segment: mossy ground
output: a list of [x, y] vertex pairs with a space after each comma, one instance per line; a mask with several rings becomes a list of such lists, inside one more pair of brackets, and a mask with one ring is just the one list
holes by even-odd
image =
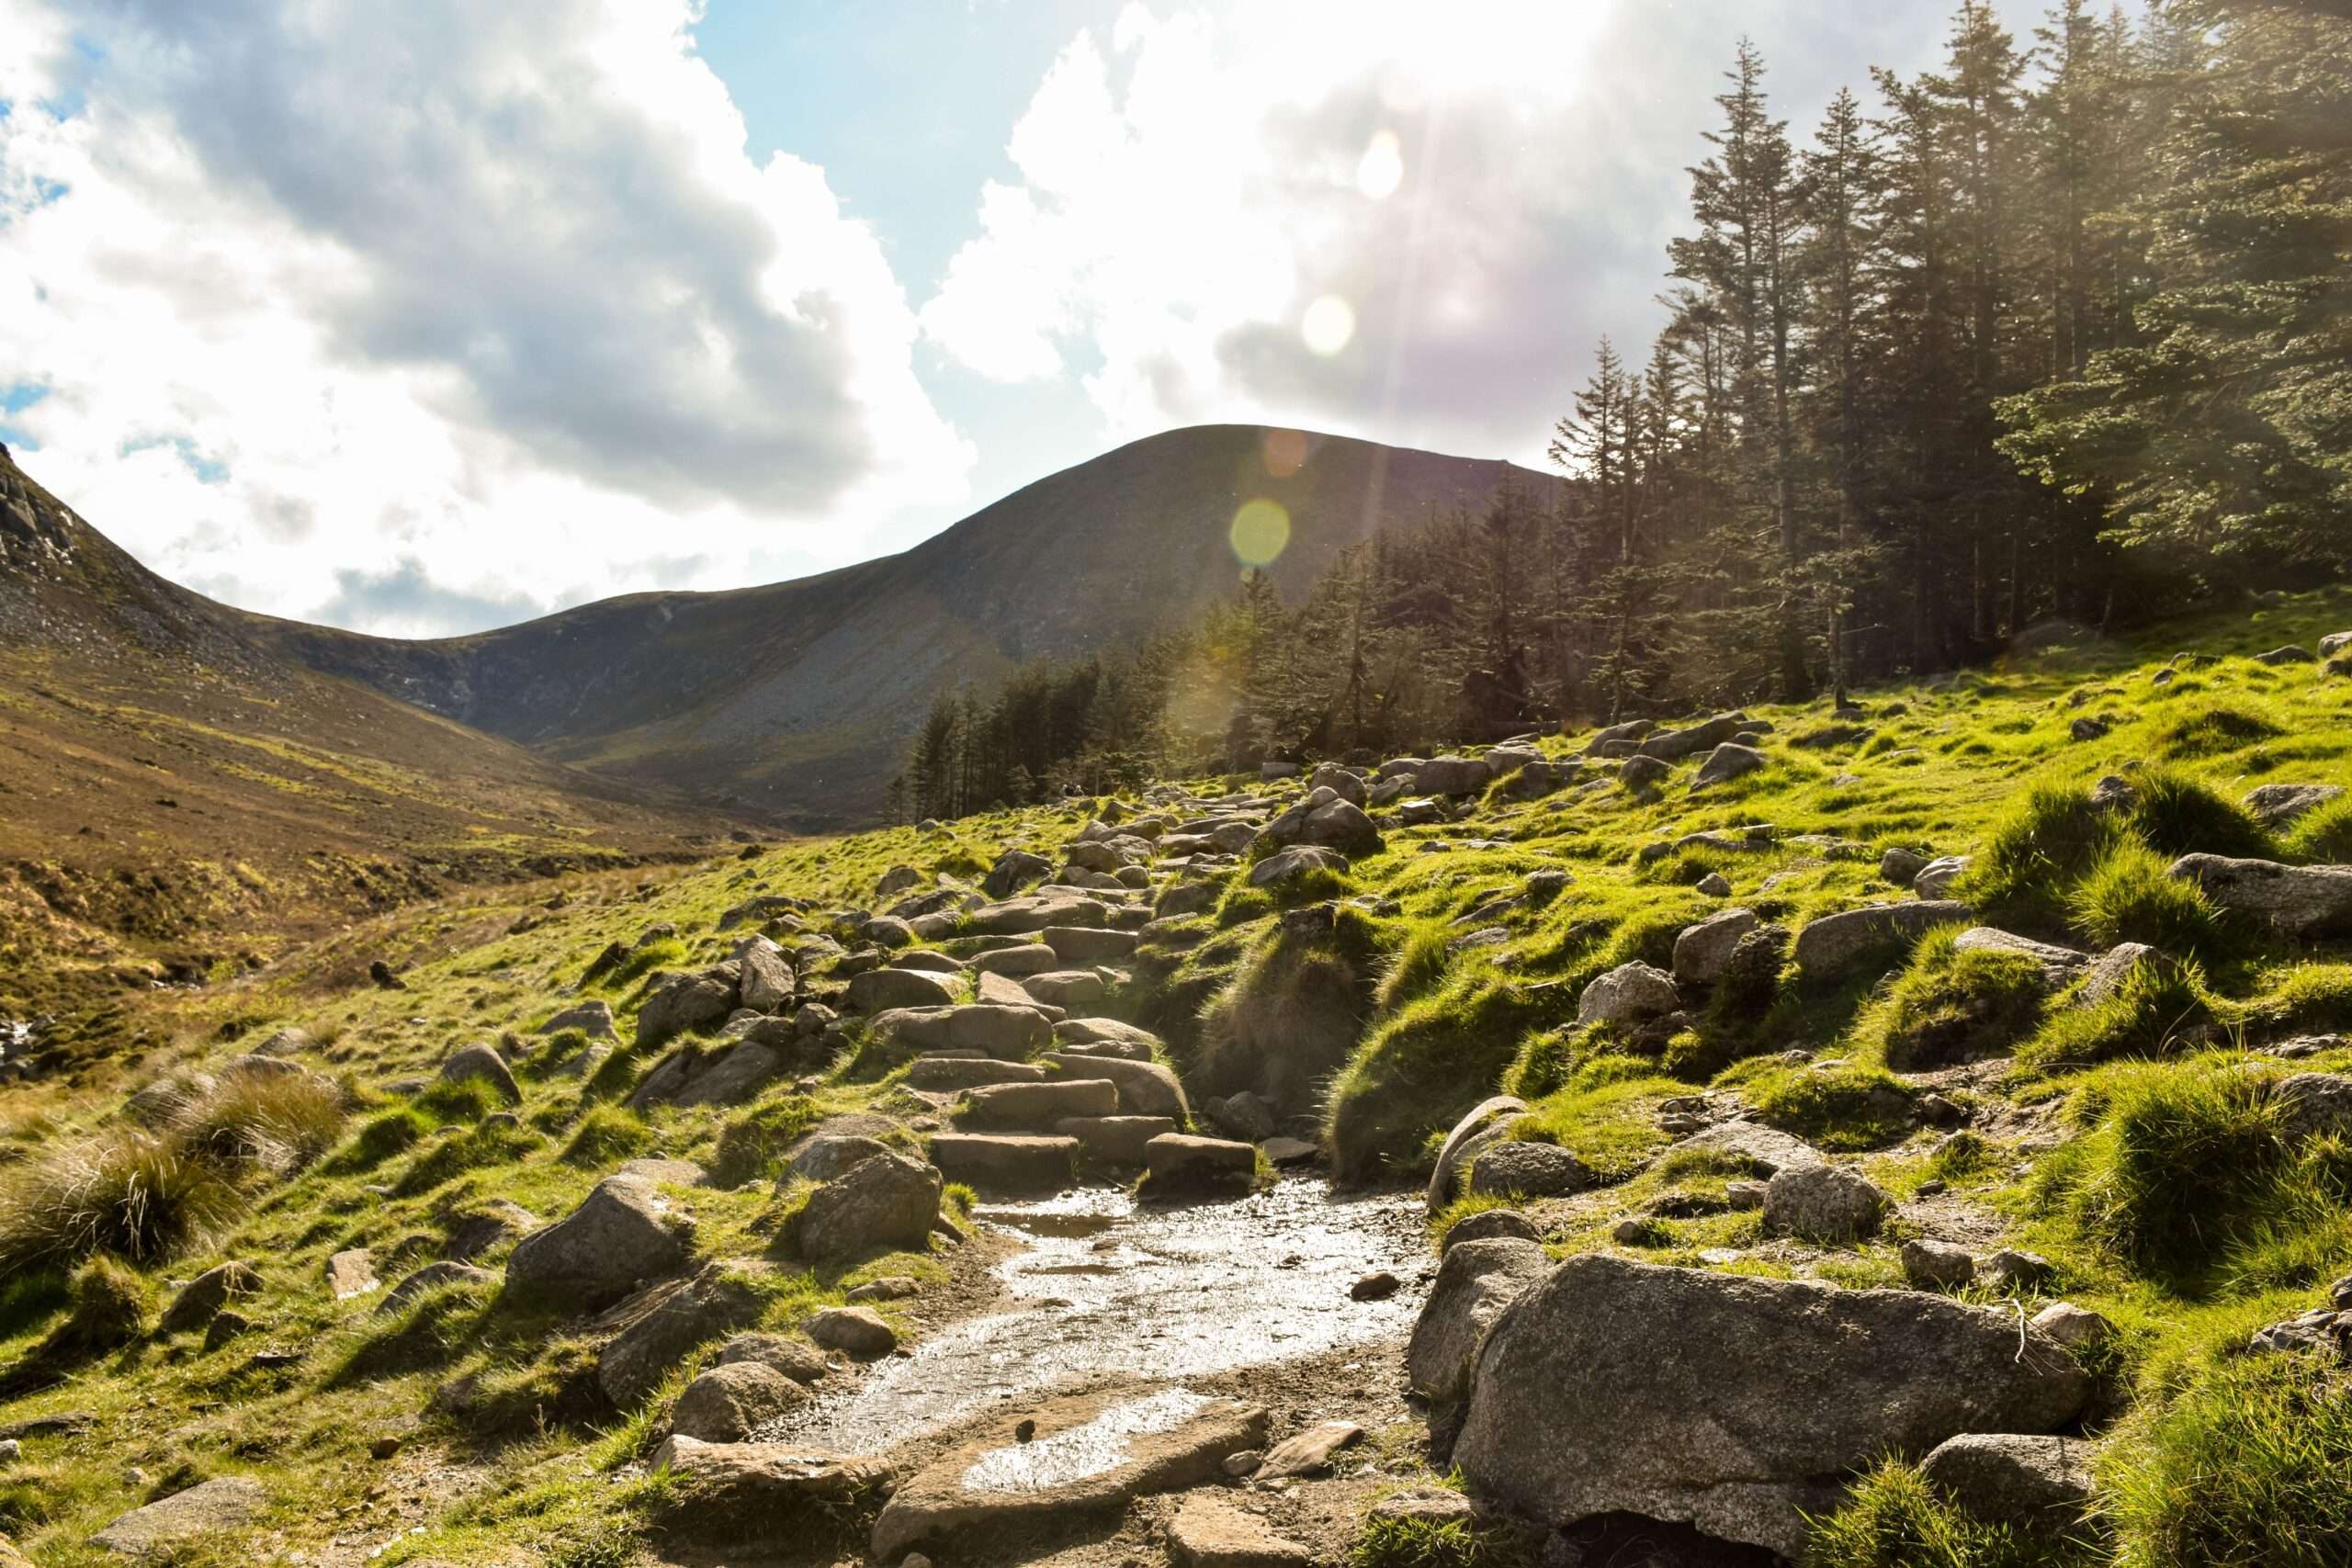
[[[2145, 1482], [2201, 1461], [2254, 1472], [2275, 1431], [2262, 1412], [2303, 1410], [2312, 1452], [2342, 1470], [2340, 1376], [2288, 1361], [2248, 1373], [2227, 1352], [2352, 1266], [2346, 1155], [2332, 1145], [2289, 1145], [2265, 1118], [2245, 1070], [2249, 1050], [2296, 1034], [2352, 1025], [2352, 951], [2294, 947], [2167, 897], [2146, 868], [2187, 848], [2342, 859], [2352, 816], [2336, 808], [2267, 833], [2233, 803], [2266, 781], [2352, 784], [2352, 682], [2224, 656], [2157, 684], [2154, 674], [2176, 647], [2246, 653], [2352, 626], [2352, 599], [2305, 597], [2139, 645], [2086, 642], [1936, 685], [1863, 693], [1860, 723], [1831, 723], [1824, 707], [1758, 710], [1769, 767], [1692, 795], [1687, 765], [1663, 790], [1629, 793], [1613, 784], [1521, 802], [1497, 789], [1462, 821], [1406, 829], [1313, 896], [1359, 906], [1324, 936], [1284, 931], [1280, 906], [1303, 900], [1226, 890], [1154, 931], [1119, 1007], [1164, 1034], [1187, 1070], [1223, 1072], [1250, 1030], [1325, 1029], [1302, 1070], [1324, 1105], [1332, 1168], [1356, 1181], [1408, 1180], [1427, 1170], [1434, 1144], [1470, 1103], [1507, 1087], [1533, 1103], [1518, 1134], [1561, 1143], [1618, 1184], [1557, 1221], [1561, 1248], [1620, 1247], [1650, 1260], [1767, 1272], [1801, 1272], [1855, 1286], [1899, 1283], [1902, 1224], [1862, 1247], [1804, 1254], [1762, 1245], [1758, 1221], [1724, 1201], [1741, 1172], [1706, 1161], [1658, 1160], [1664, 1101], [1697, 1092], [1733, 1096], [1757, 1115], [1857, 1161], [1899, 1198], [1941, 1183], [1940, 1203], [2058, 1265], [2046, 1293], [2097, 1309], [2121, 1335], [2099, 1368], [2116, 1422], [2104, 1482], [2117, 1533], [2091, 1560], [2163, 1562], [2159, 1543], [2260, 1540], [2247, 1519], [2292, 1490], [2245, 1488], [2169, 1503]], [[337, 1140], [246, 1195], [198, 1247], [129, 1269], [148, 1302], [226, 1257], [263, 1272], [254, 1333], [208, 1351], [198, 1337], [153, 1338], [84, 1356], [68, 1382], [17, 1398], [8, 1418], [85, 1410], [88, 1435], [31, 1443], [0, 1481], [0, 1524], [40, 1562], [95, 1565], [84, 1541], [119, 1512], [197, 1479], [249, 1472], [273, 1504], [222, 1562], [299, 1550], [317, 1553], [331, 1536], [389, 1549], [375, 1561], [629, 1562], [658, 1537], [662, 1483], [631, 1471], [660, 1401], [616, 1411], [594, 1389], [581, 1343], [546, 1308], [457, 1287], [379, 1319], [368, 1301], [334, 1303], [322, 1284], [325, 1259], [353, 1246], [389, 1274], [430, 1257], [451, 1216], [493, 1197], [552, 1218], [619, 1160], [649, 1155], [700, 1161], [724, 1184], [671, 1196], [694, 1220], [699, 1253], [772, 1263], [762, 1322], [786, 1332], [864, 1278], [938, 1262], [904, 1254], [814, 1273], [773, 1242], [797, 1200], [770, 1185], [777, 1150], [816, 1119], [892, 1093], [892, 1080], [850, 1060], [747, 1106], [640, 1114], [621, 1107], [652, 1054], [622, 1050], [585, 1082], [553, 1068], [583, 1043], [567, 1039], [533, 1055], [515, 1126], [467, 1093], [394, 1093], [458, 1044], [530, 1034], [578, 997], [603, 997], [627, 1038], [652, 968], [722, 958], [741, 931], [718, 931], [721, 912], [763, 892], [871, 905], [886, 868], [984, 869], [1006, 847], [1052, 854], [1093, 802], [797, 842], [696, 865], [479, 889], [383, 916], [290, 951], [260, 973], [140, 1004], [128, 1075], [14, 1091], [6, 1157], [22, 1161], [102, 1129], [137, 1083], [299, 1022], [321, 1043], [309, 1060], [345, 1082], [350, 1116]], [[1889, 848], [1980, 857], [1964, 891], [2003, 924], [2076, 946], [2122, 936], [2165, 947], [2174, 964], [2101, 1010], [2030, 993], [2016, 964], [1956, 960], [1931, 941], [1892, 974], [1804, 984], [1791, 972], [1696, 1016], [1671, 1041], [1578, 1026], [1583, 987], [1633, 959], [1668, 963], [1675, 932], [1709, 911], [1737, 902], [1792, 931], [1831, 910], [1904, 895], [1877, 872]], [[78, 1306], [62, 1266], [0, 1280], [0, 1367], [16, 1362], [74, 1320]], [[1844, 1529], [1841, 1562], [2006, 1562], [1997, 1553], [1855, 1555], [1918, 1519], [1899, 1472], [1870, 1481]], [[1934, 1088], [1978, 1116], [1979, 1132], [1924, 1130], [1912, 1114], [1916, 1039], [1983, 1059]], [[2110, 772], [2143, 784], [2143, 807], [2087, 823], [2069, 803]], [[579, 986], [593, 959], [667, 923], [676, 929], [645, 962]], [[1384, 1561], [1464, 1556], [1458, 1543], [1386, 1542]], [[1644, 846], [1716, 830], [1724, 841], [1642, 859]], [[272, 1344], [303, 1351], [293, 1365], [256, 1368], [253, 1352]], [[384, 957], [407, 989], [355, 982]], [[1566, 871], [1565, 889], [1524, 897], [1527, 877]], [[2070, 738], [2073, 720], [2106, 716], [2103, 737]], [[2341, 1048], [2297, 1069], [2352, 1069]], [[403, 1438], [402, 1456], [369, 1458], [377, 1439]], [[1732, 885], [1728, 899], [1696, 889], [1710, 872]]]

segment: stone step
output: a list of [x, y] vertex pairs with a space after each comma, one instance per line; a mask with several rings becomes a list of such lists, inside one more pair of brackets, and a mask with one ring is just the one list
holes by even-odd
[[1075, 1136], [958, 1134], [938, 1134], [930, 1140], [929, 1158], [947, 1180], [963, 1182], [986, 1194], [1025, 1194], [1059, 1191], [1072, 1185], [1081, 1147]]
[[1157, 1195], [1199, 1191], [1218, 1191], [1248, 1187], [1255, 1177], [1258, 1151], [1255, 1145], [1170, 1133], [1151, 1139], [1145, 1149], [1151, 1190]]
[[1045, 1131], [1069, 1117], [1104, 1117], [1116, 1115], [1120, 1107], [1118, 1087], [1106, 1077], [1032, 1083], [1006, 1083], [968, 1090], [958, 1102], [955, 1114], [960, 1128], [979, 1131]]
[[1147, 1147], [1153, 1138], [1180, 1131], [1178, 1122], [1169, 1117], [1151, 1115], [1122, 1115], [1116, 1116], [1065, 1119], [1057, 1124], [1057, 1132], [1077, 1139], [1090, 1157], [1107, 1165], [1139, 1169], [1147, 1164]]
[[998, 1061], [985, 1056], [968, 1057], [927, 1056], [911, 1063], [904, 1081], [908, 1088], [931, 1092], [952, 1092], [1003, 1084], [1040, 1082], [1046, 1077], [1044, 1069], [1030, 1064]]

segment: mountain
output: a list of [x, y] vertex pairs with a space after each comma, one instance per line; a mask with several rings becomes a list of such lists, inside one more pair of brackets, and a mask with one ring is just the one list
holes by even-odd
[[[915, 725], [936, 694], [962, 681], [986, 682], [1020, 660], [1076, 655], [1185, 625], [1238, 584], [1241, 570], [1228, 537], [1238, 507], [1269, 498], [1288, 513], [1289, 544], [1267, 569], [1284, 595], [1296, 598], [1344, 547], [1439, 509], [1483, 507], [1500, 483], [1506, 465], [1331, 436], [1222, 424], [1182, 429], [1138, 441], [1024, 487], [905, 553], [785, 583], [728, 592], [629, 594], [470, 637], [407, 643], [287, 623], [268, 623], [267, 635], [284, 656], [618, 781], [673, 791], [718, 808], [808, 829], [871, 820]], [[1522, 483], [1551, 482], [1521, 469]]]
[[161, 975], [187, 980], [237, 967], [284, 939], [469, 881], [708, 853], [725, 842], [727, 820], [641, 785], [595, 775], [288, 658], [281, 626], [191, 593], [147, 570], [26, 475], [0, 446], [0, 1017], [68, 1006], [90, 989]]

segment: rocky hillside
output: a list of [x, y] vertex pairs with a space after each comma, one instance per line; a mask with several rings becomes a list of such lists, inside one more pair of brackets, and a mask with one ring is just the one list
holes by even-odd
[[915, 727], [935, 694], [962, 682], [986, 682], [1020, 660], [1076, 654], [1193, 624], [1208, 604], [1233, 592], [1240, 569], [1229, 538], [1237, 509], [1261, 497], [1280, 503], [1289, 519], [1288, 545], [1267, 569], [1282, 592], [1298, 597], [1340, 550], [1386, 523], [1419, 522], [1433, 510], [1482, 509], [1501, 480], [1505, 466], [1351, 440], [1213, 425], [1153, 435], [1027, 486], [907, 552], [795, 581], [724, 592], [630, 594], [472, 637], [408, 644], [277, 622], [271, 628], [280, 649], [306, 663], [618, 780], [670, 788], [717, 807], [808, 829], [872, 821]]
[[[2312, 595], [2132, 648], [2057, 648], [1996, 674], [1863, 694], [1851, 709], [1760, 709], [1282, 777], [1170, 782], [1115, 798], [794, 845], [651, 874], [595, 873], [387, 914], [209, 992], [156, 998], [146, 1025], [173, 1042], [103, 1098], [19, 1085], [0, 1192], [0, 1523], [36, 1562], [543, 1564], [1066, 1564], [1940, 1568], [2344, 1562], [2352, 1426], [2352, 599]], [[345, 983], [377, 958], [402, 989]]]
[[107, 1030], [87, 1028], [86, 1010], [161, 979], [191, 984], [236, 971], [327, 925], [467, 881], [712, 851], [726, 830], [721, 818], [565, 765], [285, 658], [264, 622], [178, 588], [146, 570], [27, 476], [0, 447], [0, 1029], [54, 1012], [47, 1045], [68, 1055]]

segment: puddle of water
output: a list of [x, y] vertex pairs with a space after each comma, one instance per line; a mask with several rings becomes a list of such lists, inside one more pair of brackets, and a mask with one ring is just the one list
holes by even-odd
[[1419, 1306], [1412, 1291], [1376, 1303], [1350, 1301], [1349, 1287], [1365, 1271], [1386, 1269], [1409, 1279], [1427, 1261], [1417, 1197], [1332, 1198], [1320, 1179], [1294, 1177], [1248, 1199], [1186, 1206], [1139, 1205], [1120, 1190], [1086, 1189], [1036, 1203], [982, 1206], [975, 1218], [1017, 1235], [1026, 1245], [996, 1269], [1012, 1308], [956, 1324], [913, 1347], [913, 1355], [876, 1364], [854, 1388], [815, 1400], [763, 1434], [844, 1453], [872, 1453], [1062, 1385], [1116, 1376], [1174, 1382], [1406, 1334]]
[[967, 1469], [959, 1481], [964, 1490], [1000, 1493], [1037, 1491], [1112, 1471], [1127, 1461], [1133, 1438], [1167, 1431], [1187, 1421], [1213, 1402], [1206, 1396], [1181, 1389], [1171, 1389], [1112, 1407], [1091, 1421], [1031, 1442], [990, 1450]]

